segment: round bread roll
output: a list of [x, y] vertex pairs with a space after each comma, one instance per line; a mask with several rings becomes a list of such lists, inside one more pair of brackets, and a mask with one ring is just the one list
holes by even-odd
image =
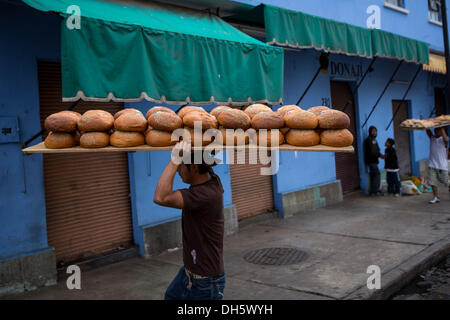
[[196, 106], [186, 106], [182, 108], [178, 111], [178, 116], [183, 119], [184, 116], [189, 113], [193, 111], [196, 111], [203, 112], [207, 113], [204, 108]]
[[201, 124], [201, 128], [202, 130], [213, 129], [217, 128], [218, 124], [217, 119], [213, 116], [205, 112], [192, 111], [192, 112], [187, 113], [182, 119], [185, 126], [193, 128], [195, 126], [195, 122], [200, 122]]
[[145, 142], [149, 145], [155, 147], [162, 147], [174, 145], [178, 142], [176, 141], [171, 141], [172, 133], [166, 131], [162, 131], [153, 129], [147, 132], [145, 136]]
[[265, 105], [261, 104], [254, 104], [249, 106], [244, 110], [247, 115], [252, 119], [255, 115], [261, 112], [273, 112], [273, 110], [269, 107]]
[[243, 111], [238, 109], [234, 109], [233, 108], [225, 110], [219, 114], [218, 121], [223, 128], [234, 129], [240, 129], [247, 130], [250, 126], [251, 122], [250, 121], [250, 117]]
[[318, 145], [320, 141], [320, 137], [318, 133], [314, 130], [291, 129], [290, 129], [286, 135], [285, 138], [287, 143], [291, 145], [298, 146], [311, 146]]
[[261, 146], [265, 146], [269, 147], [274, 146], [279, 146], [284, 143], [284, 136], [281, 132], [280, 130], [265, 130], [265, 132], [261, 130], [257, 130], [257, 144]]
[[296, 105], [287, 105], [277, 109], [279, 110], [275, 111], [283, 117], [285, 116], [287, 112], [292, 111], [300, 111], [304, 109], [302, 109]]
[[233, 109], [231, 107], [225, 106], [218, 106], [211, 110], [210, 114], [216, 117], [217, 120], [219, 115], [219, 114], [225, 110], [229, 109]]
[[[249, 132], [250, 130], [245, 131], [232, 129], [221, 128], [220, 131], [222, 135], [222, 144], [224, 145], [228, 145], [232, 146], [243, 145], [249, 144], [250, 137], [252, 133], [252, 132]], [[255, 135], [255, 139], [257, 139], [256, 136], [256, 131], [252, 129], [251, 129]]]
[[279, 114], [275, 112], [261, 112], [255, 115], [254, 115], [252, 119], [251, 120], [251, 124], [254, 129], [278, 129], [284, 127], [285, 121], [284, 123], [283, 117]]
[[142, 112], [136, 109], [132, 108], [126, 108], [128, 109], [123, 109], [119, 111], [114, 114], [114, 118], [115, 120], [121, 116], [122, 114], [127, 113], [138, 114], [143, 116]]
[[148, 124], [147, 121], [143, 115], [133, 112], [125, 112], [116, 119], [114, 123], [114, 128], [120, 131], [131, 131], [144, 132], [147, 128]]
[[332, 147], [344, 147], [351, 146], [353, 142], [353, 136], [351, 132], [347, 129], [331, 129], [327, 130], [323, 130], [320, 135], [321, 144], [324, 145]]
[[147, 111], [145, 118], [147, 119], [153, 114], [156, 112], [166, 112], [176, 114], [174, 111], [166, 107], [160, 106], [156, 106], [151, 108]]
[[145, 139], [144, 135], [140, 132], [122, 131], [115, 131], [111, 134], [110, 139], [110, 143], [112, 146], [119, 147], [132, 147], [139, 146], [145, 144]]
[[291, 111], [287, 112], [284, 118], [286, 125], [288, 128], [299, 129], [315, 129], [318, 125], [318, 120], [316, 115], [310, 112], [301, 110], [299, 111]]
[[89, 132], [95, 132], [108, 131], [113, 127], [114, 123], [114, 118], [109, 112], [102, 110], [88, 110], [79, 118], [78, 123], [78, 127], [80, 131]]
[[182, 119], [177, 115], [173, 113], [174, 114], [167, 112], [161, 112], [159, 111], [149, 116], [148, 120], [148, 124], [153, 128], [157, 130], [168, 131], [170, 132], [177, 129], [182, 127], [183, 125]]
[[336, 110], [335, 110], [329, 109], [331, 110], [323, 111], [318, 115], [319, 127], [325, 129], [345, 129], [349, 127], [350, 123], [350, 119], [346, 113]]
[[50, 132], [44, 141], [44, 145], [47, 147], [45, 148], [54, 149], [69, 148], [77, 145], [76, 138], [74, 134], [62, 132]]
[[306, 110], [307, 111], [314, 113], [315, 115], [319, 115], [320, 113], [320, 112], [329, 110], [331, 109], [325, 106], [314, 106], [316, 107], [312, 107]]
[[76, 131], [78, 119], [82, 116], [76, 112], [68, 111], [62, 111], [60, 112], [54, 113], [50, 115], [45, 119], [44, 126], [47, 130], [54, 132], [72, 132]]
[[84, 148], [100, 148], [108, 146], [110, 141], [110, 137], [107, 133], [103, 132], [86, 132], [81, 135], [80, 142], [80, 146]]
[[214, 141], [214, 137], [206, 135], [203, 131], [199, 132], [190, 127], [186, 127], [184, 128], [188, 133], [190, 138], [190, 142], [192, 146], [204, 146], [208, 145]]

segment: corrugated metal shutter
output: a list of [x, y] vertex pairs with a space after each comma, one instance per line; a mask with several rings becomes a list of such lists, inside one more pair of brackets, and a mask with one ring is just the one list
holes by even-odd
[[354, 104], [354, 100], [347, 82], [343, 82], [331, 81], [331, 91], [332, 105], [334, 109], [342, 111], [348, 100], [352, 101], [346, 108], [345, 112], [351, 119], [349, 130], [353, 134], [354, 138], [353, 146], [355, 150], [355, 153], [335, 153], [336, 175], [337, 179], [341, 181], [342, 189], [344, 193], [347, 193], [359, 189], [360, 183], [359, 176], [357, 152], [355, 116]]
[[[123, 153], [101, 154], [44, 155], [44, 179], [46, 202], [48, 245], [55, 248], [57, 260], [66, 262], [85, 259], [109, 251], [116, 249], [121, 246], [129, 246], [133, 243], [127, 153]], [[61, 83], [60, 64], [53, 62], [38, 62], [38, 69], [41, 119], [42, 126], [44, 120], [49, 114], [66, 109], [71, 103], [61, 103]], [[80, 102], [74, 110], [81, 113], [90, 109], [101, 109], [114, 113], [123, 108], [123, 103], [90, 103]]]
[[[232, 196], [232, 200], [237, 209], [238, 220], [240, 220], [263, 213], [273, 211], [273, 196], [272, 175], [260, 175], [260, 169], [267, 166], [260, 163], [254, 164], [249, 164], [249, 151], [245, 151], [235, 152], [234, 159], [234, 164], [230, 165], [230, 173]], [[245, 154], [245, 164], [236, 164], [239, 158], [243, 158]]]

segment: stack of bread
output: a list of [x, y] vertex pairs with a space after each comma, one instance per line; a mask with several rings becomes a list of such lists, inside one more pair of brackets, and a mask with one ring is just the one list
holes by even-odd
[[148, 128], [145, 134], [145, 140], [148, 145], [155, 147], [161, 147], [173, 145], [178, 141], [171, 141], [172, 132], [175, 130], [183, 127], [183, 123], [181, 117], [172, 110], [168, 108], [160, 106], [156, 106], [148, 110], [146, 116], [148, 123]]
[[221, 133], [222, 139], [222, 143], [225, 145], [243, 145], [249, 143], [249, 135], [245, 131], [250, 128], [251, 124], [250, 118], [243, 110], [233, 108], [220, 106], [215, 108], [211, 112], [211, 114], [215, 114], [218, 120], [220, 126], [219, 129]]
[[270, 107], [260, 104], [254, 104], [246, 108], [245, 111], [251, 119], [251, 124], [252, 128], [256, 130], [256, 141], [258, 145], [270, 147], [270, 146], [283, 144], [284, 140], [284, 136], [280, 129], [284, 128], [285, 124], [283, 117], [280, 113], [273, 111]]
[[[181, 109], [178, 114], [182, 120], [184, 127], [188, 134], [191, 140], [191, 144], [195, 146], [205, 146], [213, 142], [216, 134], [215, 130], [218, 128], [218, 123], [217, 118], [213, 115], [207, 112], [201, 107], [192, 106], [188, 106]], [[213, 134], [210, 134], [212, 128], [213, 130]], [[207, 134], [204, 132], [208, 130]]]
[[320, 143], [323, 145], [333, 147], [344, 147], [351, 146], [353, 142], [353, 137], [352, 133], [348, 129], [350, 123], [350, 119], [346, 113], [336, 110], [329, 109], [321, 111], [318, 115], [318, 122], [320, 130]]
[[114, 130], [110, 137], [110, 145], [117, 147], [134, 147], [139, 146], [145, 144], [145, 140], [144, 133], [147, 129], [147, 121], [143, 114], [137, 109], [129, 108], [131, 109], [124, 109], [118, 112], [114, 116]]
[[77, 123], [82, 114], [71, 111], [62, 111], [50, 115], [45, 119], [44, 126], [49, 132], [49, 133], [44, 142], [44, 144], [47, 148], [54, 149], [66, 148], [73, 147], [79, 144], [80, 140], [80, 136], [77, 130]]
[[108, 146], [110, 142], [110, 138], [109, 131], [113, 128], [114, 124], [114, 118], [109, 112], [102, 110], [88, 110], [79, 118], [78, 123], [78, 128], [81, 134], [80, 141], [80, 146], [84, 148], [100, 148]]

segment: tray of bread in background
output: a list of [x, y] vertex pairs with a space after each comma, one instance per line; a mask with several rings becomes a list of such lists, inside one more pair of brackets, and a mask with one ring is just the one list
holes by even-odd
[[353, 136], [349, 130], [350, 119], [345, 113], [322, 106], [312, 107], [306, 110], [294, 105], [286, 105], [275, 111], [263, 104], [253, 104], [243, 110], [226, 106], [217, 106], [209, 112], [199, 106], [185, 106], [176, 112], [166, 107], [156, 106], [149, 109], [145, 115], [140, 110], [129, 108], [121, 110], [113, 115], [103, 110], [89, 110], [82, 114], [72, 111], [61, 111], [50, 115], [45, 119], [44, 126], [49, 133], [43, 142], [23, 149], [23, 154], [44, 153], [113, 152], [157, 151], [171, 150], [178, 140], [189, 139], [194, 148], [237, 149], [265, 148], [286, 151], [335, 152], [354, 152], [353, 143]]
[[408, 119], [402, 122], [400, 125], [401, 128], [412, 130], [424, 130], [429, 129], [449, 126], [450, 124], [450, 115], [442, 115], [435, 118], [423, 119], [422, 120], [416, 119]]

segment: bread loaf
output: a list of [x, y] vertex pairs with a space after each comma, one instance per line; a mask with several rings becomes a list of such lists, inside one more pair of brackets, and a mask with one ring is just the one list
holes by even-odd
[[272, 112], [261, 112], [253, 116], [251, 120], [251, 124], [254, 129], [276, 129], [281, 128], [285, 125], [283, 118], [280, 114], [270, 111]]
[[325, 106], [315, 106], [317, 107], [312, 107], [305, 111], [308, 111], [314, 113], [315, 115], [319, 115], [322, 111], [330, 110], [331, 109]]
[[227, 109], [229, 110], [225, 110], [219, 114], [218, 121], [223, 128], [236, 129], [240, 129], [247, 130], [250, 126], [250, 117], [244, 112], [238, 109]]
[[110, 143], [112, 146], [119, 147], [134, 147], [139, 146], [145, 144], [145, 138], [144, 134], [140, 132], [122, 131], [116, 130], [111, 134], [110, 139]]
[[108, 131], [113, 127], [114, 123], [114, 118], [109, 112], [102, 110], [89, 110], [84, 113], [78, 120], [78, 127], [80, 131], [89, 132], [97, 132]]
[[217, 120], [219, 115], [219, 114], [225, 110], [230, 109], [231, 109], [231, 107], [225, 106], [218, 106], [211, 110], [210, 114], [216, 117]]
[[188, 106], [181, 108], [178, 112], [178, 116], [183, 119], [184, 116], [189, 113], [193, 111], [203, 112], [207, 113], [206, 112], [202, 107], [194, 106]]
[[327, 130], [323, 130], [321, 134], [320, 135], [321, 144], [324, 145], [332, 147], [344, 147], [351, 146], [353, 142], [353, 136], [351, 132], [349, 130], [345, 129], [331, 129]]
[[284, 118], [287, 127], [295, 129], [315, 129], [318, 125], [318, 120], [316, 115], [310, 112], [301, 110], [299, 111], [291, 111], [287, 112]]
[[273, 110], [269, 107], [265, 105], [261, 104], [255, 104], [248, 106], [244, 111], [250, 118], [251, 119], [257, 114], [261, 112], [273, 112]]
[[170, 132], [177, 129], [182, 127], [183, 125], [182, 119], [178, 116], [178, 115], [167, 112], [159, 112], [159, 111], [149, 116], [148, 120], [148, 124], [153, 128], [157, 130], [168, 131]]
[[54, 113], [50, 115], [45, 119], [44, 126], [48, 131], [57, 132], [73, 132], [77, 129], [77, 125], [78, 119], [82, 116], [76, 112], [68, 111], [62, 111], [60, 112]]
[[145, 136], [145, 142], [149, 145], [155, 147], [162, 147], [174, 145], [178, 142], [176, 141], [172, 141], [171, 139], [172, 133], [166, 131], [162, 131], [153, 129], [147, 132]]
[[314, 130], [291, 129], [290, 129], [286, 135], [285, 138], [287, 143], [291, 145], [298, 146], [306, 146], [304, 147], [318, 145], [320, 141], [320, 137], [318, 133]]
[[199, 122], [201, 124], [201, 128], [202, 130], [213, 129], [217, 128], [218, 124], [217, 119], [213, 116], [205, 112], [192, 111], [192, 112], [187, 113], [183, 118], [183, 123], [185, 126], [193, 128], [195, 124], [195, 122]]
[[292, 111], [300, 111], [304, 109], [302, 109], [296, 105], [287, 105], [277, 109], [279, 110], [275, 111], [283, 117], [285, 116], [287, 112]]
[[153, 114], [156, 112], [166, 112], [176, 114], [174, 111], [166, 107], [160, 106], [156, 106], [151, 108], [147, 111], [145, 118], [147, 119]]
[[244, 145], [249, 144], [249, 139], [251, 135], [251, 130], [255, 135], [255, 140], [257, 139], [256, 137], [256, 133], [253, 129], [245, 131], [241, 130], [229, 129], [221, 128], [220, 131], [222, 135], [222, 144], [231, 146]]
[[284, 135], [278, 130], [258, 130], [257, 133], [257, 142], [259, 146], [265, 146], [269, 147], [274, 146], [279, 146], [283, 144], [284, 142]]
[[80, 146], [84, 148], [100, 148], [105, 147], [109, 145], [110, 135], [104, 132], [86, 132], [81, 135], [80, 142]]
[[114, 114], [114, 118], [115, 120], [125, 113], [129, 113], [141, 115], [143, 116], [142, 112], [136, 109], [132, 108], [126, 108], [128, 109], [123, 109], [119, 111]]
[[114, 125], [115, 129], [119, 130], [120, 131], [128, 131], [145, 132], [145, 129], [146, 131], [148, 125], [147, 121], [143, 115], [141, 114], [136, 113], [132, 112], [126, 112], [121, 115], [115, 120]]
[[325, 111], [322, 112], [318, 115], [319, 127], [325, 129], [345, 129], [349, 127], [350, 123], [350, 119], [346, 113], [336, 110], [330, 110], [332, 109]]
[[74, 135], [74, 134], [62, 132], [50, 132], [44, 141], [44, 145], [47, 147], [45, 148], [54, 149], [69, 148], [77, 145], [76, 139]]

